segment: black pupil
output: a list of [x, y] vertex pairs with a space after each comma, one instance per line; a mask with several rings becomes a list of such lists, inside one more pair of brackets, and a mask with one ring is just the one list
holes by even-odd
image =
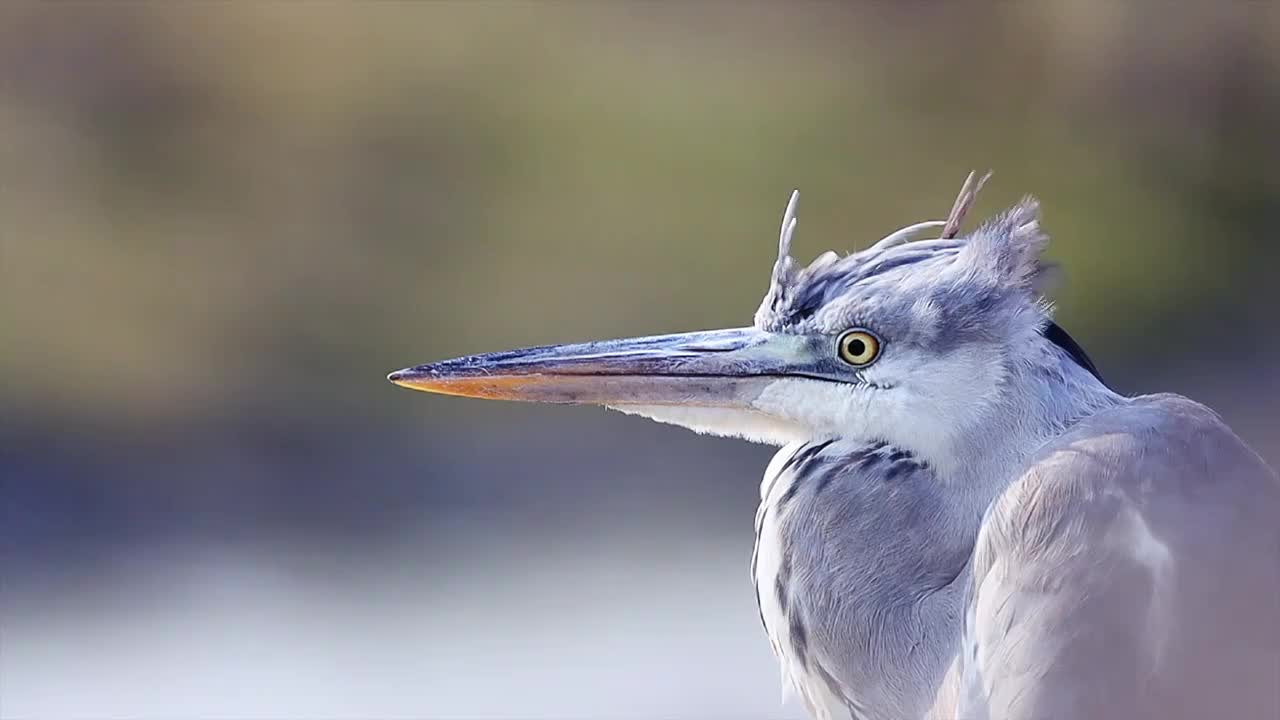
[[866, 346], [865, 341], [859, 338], [853, 338], [846, 342], [846, 350], [851, 356], [858, 357], [862, 356], [866, 350]]

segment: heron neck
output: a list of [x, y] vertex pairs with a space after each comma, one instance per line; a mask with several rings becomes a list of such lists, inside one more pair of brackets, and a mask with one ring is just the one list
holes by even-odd
[[[1073, 361], [1055, 346], [1049, 352], [1051, 363], [1030, 368], [1011, 380], [1023, 390], [993, 408], [989, 422], [980, 435], [971, 436], [964, 446], [970, 450], [950, 478], [957, 486], [972, 489], [971, 526], [965, 536], [971, 541], [976, 536], [986, 510], [994, 499], [1016, 479], [1031, 457], [1043, 444], [1092, 414], [1128, 401]], [[953, 717], [959, 686], [954, 664], [939, 681], [927, 719]], [[968, 562], [959, 576], [966, 587], [970, 583]], [[958, 628], [947, 626], [954, 634]], [[958, 633], [951, 640], [959, 641]]]
[[929, 707], [945, 708], [954, 688], [954, 679], [946, 676], [960, 642], [960, 618], [969, 586], [972, 553], [987, 506], [1013, 481], [1030, 456], [1047, 441], [1098, 410], [1124, 401], [1068, 358], [1045, 349], [1045, 363], [1027, 366], [1008, 376], [1003, 397], [975, 422], [976, 430], [959, 432], [946, 464], [891, 443], [841, 439], [795, 446], [781, 451], [766, 474], [757, 529], [762, 560], [755, 572], [762, 616], [788, 671], [809, 704], [820, 703], [830, 676], [841, 691], [834, 696], [857, 718], [920, 718]]
[[943, 473], [944, 479], [970, 491], [977, 511], [984, 512], [988, 504], [1013, 480], [1032, 454], [1047, 442], [1089, 416], [1126, 401], [1069, 357], [1064, 350], [1045, 342], [1043, 361], [1014, 369], [1007, 380], [1003, 397], [992, 405], [981, 421], [960, 434], [953, 445], [955, 462]]

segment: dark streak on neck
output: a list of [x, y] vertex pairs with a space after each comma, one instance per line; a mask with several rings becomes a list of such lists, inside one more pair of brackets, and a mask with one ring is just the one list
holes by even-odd
[[1105, 382], [1096, 366], [1083, 349], [1068, 333], [1055, 322], [1051, 321], [1042, 332], [1042, 336], [1066, 352], [1076, 364], [1086, 370], [1105, 386]]

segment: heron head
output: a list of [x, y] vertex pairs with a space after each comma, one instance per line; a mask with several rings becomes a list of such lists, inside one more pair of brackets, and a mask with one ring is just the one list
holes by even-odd
[[[1046, 268], [1038, 258], [1048, 239], [1039, 226], [1037, 204], [1029, 198], [962, 237], [955, 230], [978, 186], [967, 183], [948, 221], [932, 221], [903, 228], [863, 251], [841, 257], [829, 251], [802, 268], [789, 255], [797, 198], [794, 193], [785, 214], [770, 287], [750, 327], [533, 348], [471, 356], [399, 370], [388, 377], [393, 383], [424, 391], [481, 398], [601, 405], [706, 432], [774, 444], [828, 437], [853, 437], [895, 442], [911, 449], [924, 436], [938, 442], [977, 423], [1010, 389], [1010, 379], [1019, 368], [1048, 363], [1055, 343], [1093, 372], [1082, 352], [1050, 320], [1049, 307], [1040, 294]], [[935, 239], [910, 240], [931, 230]]]

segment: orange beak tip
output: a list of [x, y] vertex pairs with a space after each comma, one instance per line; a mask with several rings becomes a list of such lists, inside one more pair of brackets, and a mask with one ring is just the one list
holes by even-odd
[[441, 377], [406, 369], [390, 373], [386, 378], [395, 385], [414, 390], [444, 395], [486, 399], [511, 400], [525, 399], [520, 396], [520, 391], [537, 384], [540, 376], [517, 376]]

